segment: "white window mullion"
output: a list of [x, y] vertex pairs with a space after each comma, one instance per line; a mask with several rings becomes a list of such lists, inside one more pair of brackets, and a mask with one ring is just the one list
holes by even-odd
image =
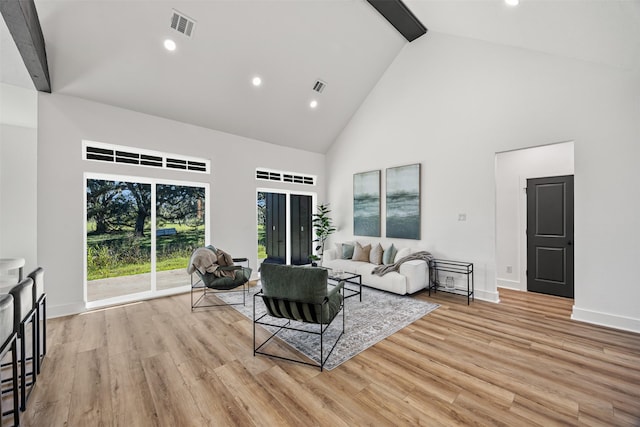
[[151, 217], [150, 221], [151, 245], [151, 291], [155, 293], [157, 289], [156, 288], [156, 241], [157, 237], [156, 232], [156, 190], [157, 184], [152, 182], [151, 187]]
[[204, 186], [205, 190], [205, 242], [205, 246], [211, 244], [211, 236], [209, 224], [213, 222], [211, 221], [210, 202], [210, 190], [208, 185]]

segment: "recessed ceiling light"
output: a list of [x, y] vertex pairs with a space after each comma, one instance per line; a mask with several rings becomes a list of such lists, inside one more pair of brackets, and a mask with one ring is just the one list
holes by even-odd
[[517, 6], [519, 4], [519, 0], [505, 0], [505, 3], [510, 6]]
[[309, 108], [315, 109], [318, 105], [318, 104], [317, 100], [312, 100], [309, 105], [311, 107]]
[[252, 79], [252, 84], [257, 87], [261, 85], [262, 81], [260, 77], [257, 76]]
[[169, 51], [175, 51], [176, 47], [176, 43], [172, 40], [170, 39], [166, 39], [164, 42], [164, 47]]

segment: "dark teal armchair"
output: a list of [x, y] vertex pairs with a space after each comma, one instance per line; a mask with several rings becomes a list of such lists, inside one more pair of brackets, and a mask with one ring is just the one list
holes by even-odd
[[[254, 295], [253, 330], [253, 338], [254, 356], [258, 354], [318, 367], [322, 371], [326, 362], [344, 333], [345, 322], [342, 291], [344, 283], [340, 282], [335, 286], [328, 285], [328, 273], [326, 269], [315, 267], [296, 266], [272, 264], [261, 264], [261, 277], [262, 289]], [[283, 329], [291, 330], [319, 336], [320, 344], [319, 363], [312, 363], [280, 356], [264, 351], [265, 345]], [[325, 356], [324, 351], [324, 335], [326, 331], [341, 311], [342, 313], [342, 330]], [[275, 332], [261, 344], [256, 347], [256, 325], [260, 325], [275, 328]], [[261, 300], [264, 304], [266, 313], [256, 316], [256, 303]], [[303, 329], [303, 323], [319, 325], [317, 330]]]
[[[235, 305], [240, 304], [245, 305], [246, 299], [246, 295], [249, 289], [248, 284], [252, 271], [248, 266], [249, 262], [247, 258], [229, 258], [229, 264], [232, 264], [218, 267], [218, 270], [228, 272], [221, 277], [206, 271], [206, 267], [198, 266], [194, 263], [194, 256], [193, 254], [187, 271], [191, 273], [191, 309], [221, 306], [226, 305]], [[242, 292], [242, 303], [231, 303], [227, 304], [214, 302], [211, 302], [207, 297], [219, 292]], [[209, 246], [205, 248], [213, 253], [217, 251], [213, 246]], [[247, 266], [233, 265], [234, 262], [245, 262]]]

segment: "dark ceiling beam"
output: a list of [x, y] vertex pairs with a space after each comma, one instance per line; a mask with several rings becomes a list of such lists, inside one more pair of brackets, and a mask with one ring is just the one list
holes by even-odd
[[427, 29], [401, 0], [366, 0], [386, 19], [404, 36], [406, 40], [410, 42], [416, 39], [426, 33]]
[[51, 86], [44, 40], [37, 12], [35, 7], [34, 0], [0, 0], [0, 11], [23, 59], [25, 65], [34, 83], [35, 88], [39, 91], [51, 93]]

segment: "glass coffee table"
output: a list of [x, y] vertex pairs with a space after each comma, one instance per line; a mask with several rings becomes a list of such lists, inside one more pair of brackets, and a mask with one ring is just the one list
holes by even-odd
[[361, 303], [362, 299], [362, 276], [359, 274], [348, 272], [337, 272], [334, 270], [328, 270], [328, 276], [329, 284], [336, 285], [338, 282], [343, 281], [345, 282], [343, 288], [344, 294], [344, 298], [350, 298], [354, 296], [358, 295]]

